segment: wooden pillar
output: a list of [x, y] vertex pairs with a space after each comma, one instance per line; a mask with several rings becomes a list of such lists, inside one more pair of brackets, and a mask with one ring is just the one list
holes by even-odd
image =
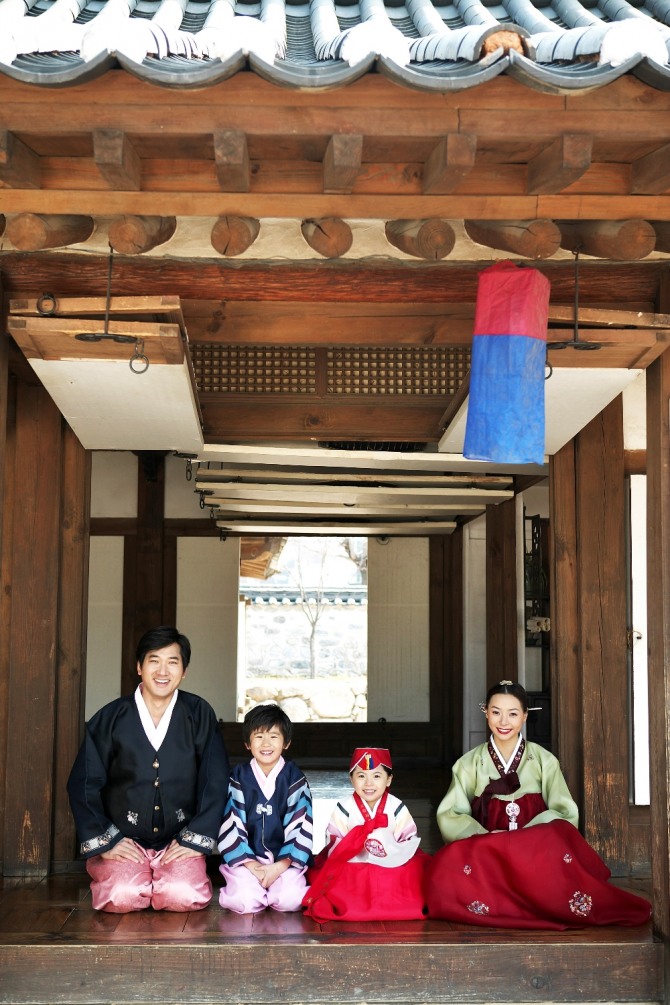
[[54, 834], [53, 863], [71, 863], [76, 847], [75, 831], [66, 791], [67, 778], [82, 738], [84, 714], [90, 525], [90, 496], [91, 454], [83, 448], [70, 428], [65, 425], [63, 438], [62, 511], [60, 553], [56, 726], [56, 762], [54, 768]]
[[550, 688], [552, 699], [552, 732], [554, 747], [570, 790], [579, 808], [580, 819], [583, 819], [583, 753], [581, 685], [579, 631], [579, 608], [577, 588], [577, 548], [575, 462], [575, 444], [572, 440], [550, 459], [549, 575], [550, 579]]
[[429, 538], [430, 562], [430, 720], [441, 722], [442, 728], [442, 762], [449, 766], [463, 753], [463, 560], [462, 529], [449, 536]]
[[647, 369], [647, 564], [648, 570], [647, 615], [650, 736], [650, 771], [651, 855], [654, 925], [665, 944], [666, 1002], [670, 1000], [670, 906], [668, 900], [670, 877], [670, 841], [668, 811], [670, 796], [670, 439], [669, 420], [670, 398], [670, 355], [666, 352]]
[[43, 387], [18, 384], [16, 405], [15, 492], [8, 580], [2, 583], [11, 590], [11, 616], [8, 645], [7, 713], [10, 732], [7, 743], [4, 828], [4, 875], [44, 875], [48, 870], [51, 858], [53, 786], [54, 720], [58, 642], [58, 607], [61, 458], [61, 415]]
[[615, 876], [628, 873], [629, 759], [629, 701], [626, 606], [627, 568], [624, 531], [625, 521], [623, 445], [623, 407], [620, 395], [578, 435], [576, 446], [576, 494], [579, 639], [582, 688], [582, 724], [584, 767], [584, 834], [607, 863]]
[[518, 675], [516, 543], [516, 499], [511, 499], [496, 506], [488, 506], [486, 512], [486, 632], [487, 688], [502, 679], [516, 680]]
[[135, 688], [137, 681], [135, 654], [137, 642], [145, 631], [163, 624], [167, 621], [164, 600], [164, 507], [165, 473], [164, 454], [159, 452], [143, 452], [138, 455], [138, 493], [136, 533], [133, 537], [127, 537], [124, 558], [124, 589], [123, 664], [121, 677], [122, 693], [128, 693]]
[[[8, 428], [9, 418], [8, 339], [4, 334], [6, 330], [6, 319], [2, 288], [2, 277], [0, 273], [0, 819], [4, 819], [6, 810], [5, 801], [6, 758], [8, 739], [7, 697], [9, 670], [9, 653], [8, 640], [9, 636], [10, 596], [5, 588], [7, 563], [6, 554], [8, 531], [11, 526], [11, 493], [6, 494], [6, 488], [13, 485], [13, 478], [5, 476], [11, 467], [13, 457], [12, 440]], [[0, 864], [4, 857], [4, 830], [0, 827]]]

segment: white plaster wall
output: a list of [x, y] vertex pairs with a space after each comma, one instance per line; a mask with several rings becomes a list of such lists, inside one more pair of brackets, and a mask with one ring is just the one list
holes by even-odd
[[624, 448], [628, 450], [641, 450], [646, 448], [646, 375], [643, 371], [623, 392], [623, 414], [624, 436]]
[[236, 717], [237, 691], [237, 661], [239, 572], [240, 553], [239, 539], [197, 538], [179, 538], [177, 545], [177, 625], [180, 631], [188, 636], [192, 646], [192, 660], [184, 686], [206, 699], [213, 707], [218, 717], [233, 722]]
[[85, 717], [87, 721], [95, 711], [120, 695], [121, 673], [123, 565], [124, 542], [122, 537], [92, 537], [90, 542], [86, 693], [85, 698]]
[[631, 475], [630, 502], [632, 625], [634, 633], [632, 655], [633, 670], [634, 790], [634, 803], [639, 804], [648, 804], [650, 799], [649, 754], [648, 668], [647, 651], [647, 587], [646, 490], [646, 475]]
[[485, 582], [486, 560], [486, 522], [483, 516], [465, 525], [463, 544], [464, 608], [464, 729], [464, 752], [473, 746], [484, 741], [486, 737], [484, 716], [478, 706], [486, 695], [486, 597]]
[[368, 563], [368, 721], [383, 717], [390, 721], [429, 721], [429, 616], [428, 601], [429, 579], [429, 548], [427, 538], [391, 538], [384, 544], [373, 538], [369, 540]]
[[132, 452], [122, 451], [93, 451], [92, 456], [91, 508], [91, 517], [124, 518], [134, 518], [137, 514], [137, 458]]

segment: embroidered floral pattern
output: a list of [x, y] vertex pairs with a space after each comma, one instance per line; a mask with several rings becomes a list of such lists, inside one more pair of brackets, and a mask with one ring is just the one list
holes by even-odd
[[463, 868], [463, 871], [465, 875], [471, 875], [472, 871], [472, 870], [471, 866], [466, 864]]
[[127, 818], [128, 822], [132, 825], [137, 825], [139, 817], [138, 812], [129, 810], [127, 814]]
[[184, 843], [197, 846], [210, 853], [214, 851], [215, 843], [214, 839], [205, 835], [199, 834], [190, 830], [182, 829], [179, 836]]
[[591, 910], [593, 903], [591, 895], [576, 890], [569, 902], [570, 911], [580, 917], [587, 917]]
[[566, 864], [570, 864], [573, 860], [572, 856], [570, 853], [566, 853], [563, 858], [563, 860]]
[[176, 812], [177, 821], [181, 823], [185, 821], [185, 815], [184, 811], [180, 808], [178, 808]]
[[490, 910], [488, 906], [484, 903], [480, 901], [474, 901], [467, 905], [467, 910], [474, 914], [479, 915], [488, 915]]
[[115, 825], [111, 825], [107, 831], [96, 837], [90, 839], [81, 843], [80, 848], [80, 854], [86, 855], [93, 851], [104, 850], [109, 846], [114, 837], [119, 834], [119, 830]]

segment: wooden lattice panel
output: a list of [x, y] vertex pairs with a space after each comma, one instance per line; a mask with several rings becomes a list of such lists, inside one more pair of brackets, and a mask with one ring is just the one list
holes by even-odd
[[312, 349], [301, 347], [259, 347], [194, 345], [193, 350], [193, 364], [198, 388], [201, 393], [305, 394], [315, 394], [317, 390], [316, 352]]
[[470, 365], [470, 347], [336, 347], [331, 349], [288, 346], [267, 346], [211, 345], [202, 343], [191, 347], [197, 386], [201, 394], [250, 394], [340, 396], [429, 397], [452, 398], [466, 379]]
[[412, 347], [404, 346], [399, 348], [376, 347], [350, 348], [338, 348], [327, 351], [327, 388], [329, 393], [352, 395], [410, 395], [452, 397], [464, 381], [470, 367], [470, 349], [461, 347]]

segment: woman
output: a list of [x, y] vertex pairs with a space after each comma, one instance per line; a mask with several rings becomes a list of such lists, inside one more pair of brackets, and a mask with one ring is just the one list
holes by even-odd
[[549, 751], [523, 738], [522, 729], [528, 715], [528, 697], [522, 685], [503, 680], [490, 689], [482, 706], [490, 732], [489, 741], [474, 748], [455, 763], [450, 788], [437, 810], [438, 825], [446, 844], [428, 865], [426, 889], [429, 916], [465, 923], [499, 927], [560, 929], [590, 925], [638, 925], [650, 920], [651, 906], [647, 900], [609, 884], [610, 871], [577, 830], [578, 814], [557, 760]]

